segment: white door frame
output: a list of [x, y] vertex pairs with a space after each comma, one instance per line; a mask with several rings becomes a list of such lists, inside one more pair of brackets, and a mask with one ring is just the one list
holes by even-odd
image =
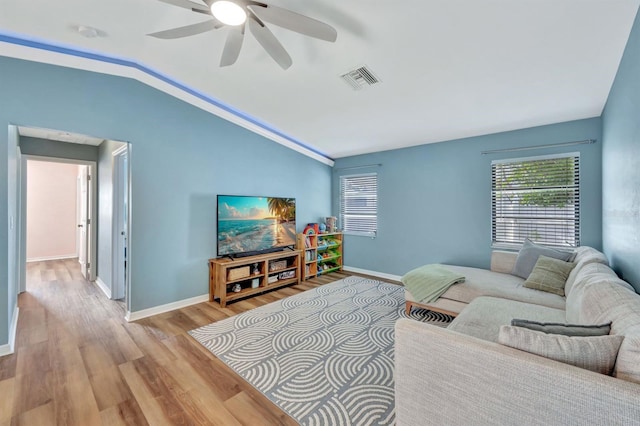
[[[129, 144], [125, 142], [123, 146], [113, 151], [112, 200], [112, 274], [111, 293], [113, 299], [125, 298], [125, 305], [129, 301], [129, 293], [130, 250], [129, 246], [130, 240], [130, 189]], [[125, 213], [125, 196], [127, 211]]]
[[76, 235], [78, 263], [80, 264], [80, 270], [81, 274], [85, 279], [89, 279], [91, 261], [88, 257], [90, 254], [90, 248], [88, 244], [90, 241], [90, 237], [89, 233], [91, 222], [88, 210], [89, 210], [91, 191], [90, 189], [91, 173], [88, 166], [81, 165], [76, 167], [76, 186], [77, 190], [76, 197], [76, 225]]
[[[26, 180], [26, 161], [21, 154], [20, 146], [17, 147], [17, 180], [17, 209], [16, 222], [17, 242], [16, 289], [16, 294], [21, 294], [24, 290], [23, 282], [26, 284], [26, 271], [21, 268], [24, 259], [26, 259], [26, 240], [25, 225], [22, 221], [23, 214], [26, 218], [25, 206], [23, 206], [22, 201], [24, 199], [26, 187], [23, 183], [23, 179]], [[25, 239], [21, 238], [25, 234]]]
[[[88, 236], [90, 240], [89, 249], [89, 261], [90, 265], [88, 277], [88, 281], [95, 281], [96, 277], [97, 261], [97, 191], [97, 162], [64, 158], [42, 156], [23, 154], [22, 158], [26, 167], [26, 160], [82, 165], [89, 166], [90, 180], [90, 186], [89, 215], [90, 223]], [[23, 190], [23, 196], [20, 197], [20, 229], [25, 229], [25, 239], [23, 242], [26, 247], [26, 197], [27, 179], [25, 174], [21, 186]], [[20, 269], [25, 276], [26, 274], [26, 256], [19, 261], [21, 261]], [[26, 291], [26, 279], [20, 283], [25, 286], [21, 291]]]

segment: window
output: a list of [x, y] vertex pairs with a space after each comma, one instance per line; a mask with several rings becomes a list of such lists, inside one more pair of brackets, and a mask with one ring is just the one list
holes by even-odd
[[574, 247], [580, 245], [580, 200], [579, 177], [579, 153], [496, 161], [492, 161], [492, 245], [497, 246], [507, 246], [522, 243], [525, 238], [544, 245], [566, 247]]
[[377, 173], [370, 173], [368, 174], [352, 175], [340, 177], [340, 222], [345, 233], [359, 235], [376, 236], [377, 230]]

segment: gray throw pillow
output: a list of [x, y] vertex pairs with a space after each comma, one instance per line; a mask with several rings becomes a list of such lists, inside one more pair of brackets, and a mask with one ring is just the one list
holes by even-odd
[[504, 325], [500, 327], [498, 340], [500, 344], [575, 366], [603, 374], [611, 375], [616, 362], [617, 354], [624, 337], [619, 335], [579, 337], [574, 337], [552, 334], [548, 334], [519, 327]]
[[565, 294], [564, 290], [567, 279], [572, 269], [575, 267], [574, 263], [567, 262], [542, 255], [540, 255], [533, 269], [523, 285], [524, 287], [543, 291], [564, 296]]
[[542, 246], [535, 244], [526, 238], [518, 254], [512, 273], [512, 275], [518, 276], [524, 279], [528, 278], [536, 263], [540, 255], [541, 255], [565, 261], [572, 261], [575, 257], [575, 253], [572, 251], [566, 251]]
[[514, 319], [510, 322], [512, 326], [520, 327], [549, 334], [557, 334], [569, 336], [581, 336], [579, 337], [596, 336], [609, 335], [611, 327], [610, 328], [610, 323], [598, 325], [579, 325], [555, 323], [546, 323], [538, 322], [522, 319]]

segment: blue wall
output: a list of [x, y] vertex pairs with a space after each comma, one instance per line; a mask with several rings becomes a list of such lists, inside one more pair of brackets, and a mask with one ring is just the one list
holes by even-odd
[[[330, 214], [330, 167], [133, 80], [100, 74], [7, 58], [0, 58], [1, 80], [0, 127], [14, 124], [54, 129], [131, 142], [130, 160], [132, 175], [131, 310], [135, 311], [208, 293], [207, 259], [216, 255], [216, 193], [296, 197], [297, 201], [297, 221], [301, 225]], [[7, 176], [8, 132], [0, 132], [0, 172]], [[7, 223], [7, 187], [0, 188], [0, 219]], [[7, 246], [0, 247], [0, 273], [7, 278]], [[7, 317], [6, 288], [0, 291], [0, 317]], [[0, 345], [7, 342], [6, 327], [0, 327]], [[7, 227], [0, 227], [0, 240], [6, 241]], [[4, 278], [0, 286], [7, 286]]]
[[640, 13], [636, 18], [613, 86], [603, 113], [603, 242], [604, 250], [617, 273], [635, 287], [636, 291], [640, 291], [640, 114]]
[[[395, 275], [400, 275], [417, 266], [429, 263], [449, 263], [481, 267], [489, 267], [491, 248], [491, 160], [506, 158], [517, 158], [564, 152], [581, 152], [581, 244], [601, 248], [601, 118], [589, 119], [521, 130], [338, 159], [333, 174], [333, 213], [338, 217], [339, 199], [339, 176], [374, 171], [378, 172], [378, 235], [375, 239], [357, 236], [345, 236], [345, 262], [347, 266]], [[481, 151], [558, 143], [597, 138], [595, 144], [486, 155], [481, 155]], [[377, 167], [339, 170], [345, 168], [382, 163]]]

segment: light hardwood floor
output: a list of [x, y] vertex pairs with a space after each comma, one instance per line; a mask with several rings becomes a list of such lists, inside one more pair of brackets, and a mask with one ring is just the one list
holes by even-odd
[[14, 354], [0, 358], [0, 425], [180, 425], [184, 424], [221, 425], [295, 425], [293, 420], [189, 336], [185, 332], [195, 328], [345, 277], [348, 273], [333, 273], [307, 282], [229, 304], [226, 308], [220, 308], [218, 303], [203, 303], [130, 323], [124, 321], [124, 305], [107, 299], [96, 286], [82, 279], [76, 259], [29, 263], [27, 271], [28, 291], [19, 296], [20, 313]]

